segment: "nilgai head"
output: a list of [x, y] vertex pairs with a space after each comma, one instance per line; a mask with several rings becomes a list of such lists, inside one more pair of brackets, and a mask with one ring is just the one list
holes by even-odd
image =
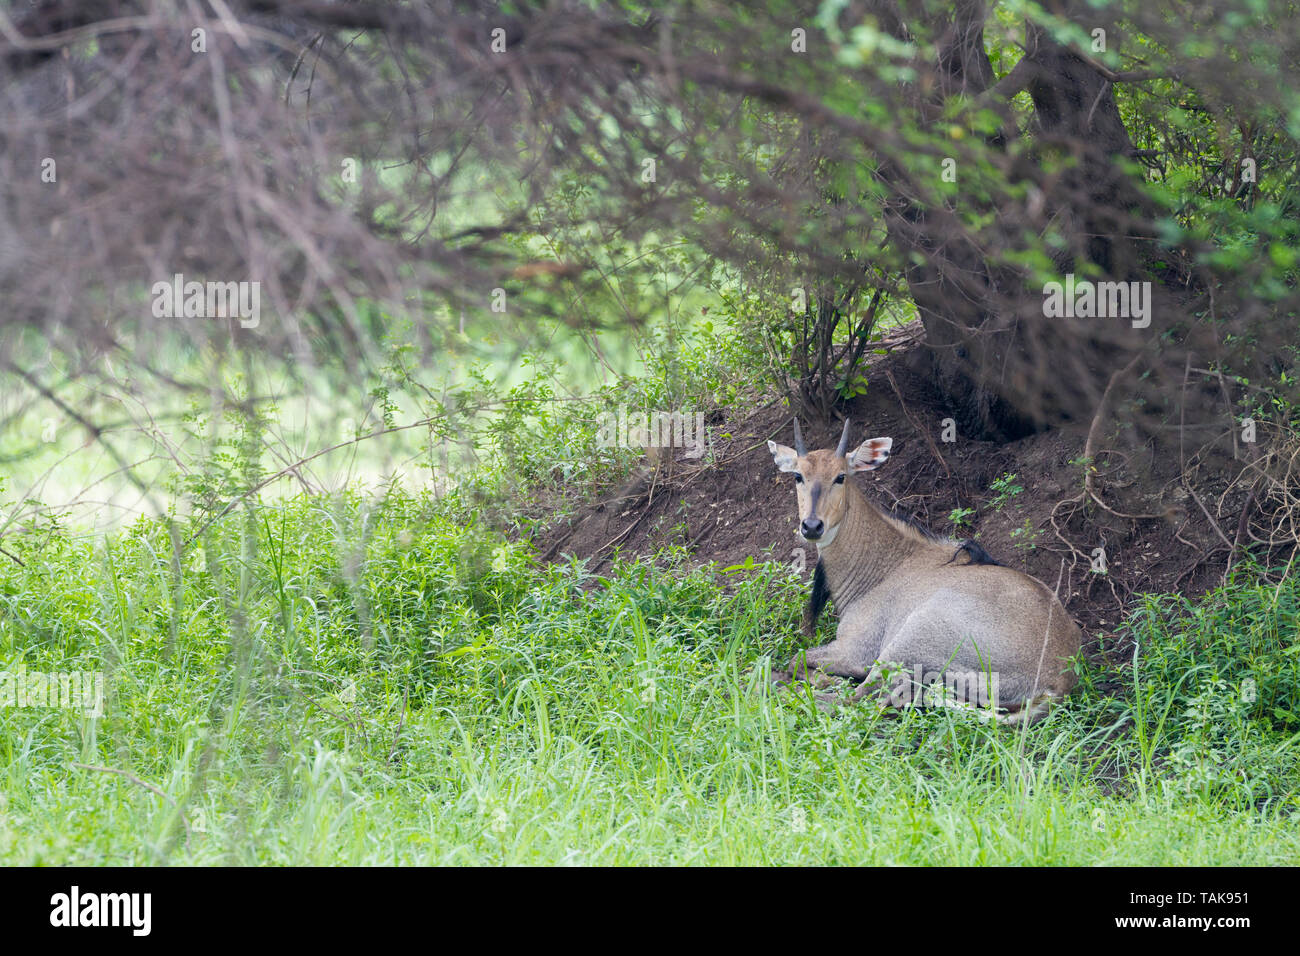
[[799, 424], [796, 418], [794, 424], [795, 448], [791, 448], [769, 440], [768, 445], [779, 471], [794, 473], [800, 517], [799, 533], [804, 540], [811, 542], [824, 541], [828, 544], [844, 514], [847, 504], [845, 489], [848, 474], [876, 469], [888, 459], [893, 438], [881, 437], [868, 439], [847, 454], [850, 422], [846, 420], [837, 449], [807, 452]]

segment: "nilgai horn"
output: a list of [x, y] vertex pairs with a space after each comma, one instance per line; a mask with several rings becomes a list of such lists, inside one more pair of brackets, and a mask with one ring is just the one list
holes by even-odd
[[[1051, 590], [1033, 577], [996, 563], [978, 544], [936, 537], [870, 503], [849, 476], [877, 468], [889, 458], [892, 438], [871, 438], [848, 451], [849, 421], [835, 450], [806, 451], [796, 419], [796, 449], [768, 441], [778, 470], [794, 473], [799, 507], [799, 535], [818, 546], [819, 560], [804, 630], [809, 632], [829, 592], [841, 616], [834, 641], [796, 656], [789, 669], [792, 676], [808, 676], [801, 663], [825, 674], [862, 680], [857, 697], [875, 694], [897, 707], [916, 699], [882, 683], [899, 669], [923, 682], [942, 680], [949, 690], [961, 685], [952, 675], [977, 675], [983, 689], [995, 690], [991, 702], [981, 693], [982, 714], [1009, 723], [1034, 721], [1076, 683], [1069, 659], [1080, 650], [1081, 633]], [[969, 698], [957, 704], [976, 704]]]

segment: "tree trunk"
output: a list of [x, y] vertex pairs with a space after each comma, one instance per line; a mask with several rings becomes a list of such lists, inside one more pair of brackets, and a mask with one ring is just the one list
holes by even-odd
[[[901, 200], [889, 209], [890, 239], [911, 258], [905, 276], [928, 337], [929, 371], [939, 392], [947, 399], [963, 436], [999, 441], [1013, 440], [1051, 423], [1091, 413], [1113, 369], [1116, 348], [1137, 342], [1127, 323], [1110, 321], [1080, 348], [1080, 338], [1044, 315], [1043, 296], [1011, 271], [999, 269], [967, 235], [956, 235], [926, 209]], [[1086, 260], [1098, 266], [1108, 279], [1130, 281], [1142, 274], [1143, 255], [1129, 232], [1135, 211], [1147, 205], [1115, 160], [1135, 153], [1102, 66], [1092, 64], [1030, 23], [1027, 28], [1027, 53], [1012, 73], [997, 83], [984, 47], [984, 0], [964, 0], [958, 4], [938, 53], [942, 87], [935, 102], [918, 104], [923, 115], [936, 116], [938, 101], [946, 97], [991, 95], [1006, 99], [1026, 89], [1035, 107], [1037, 163], [1068, 156], [1076, 162], [1057, 175], [1033, 177], [1052, 184], [1035, 216], [1026, 210], [1021, 222], [1056, 222], [1059, 230], [1075, 240], [1056, 260], [1063, 272]], [[1058, 12], [1068, 16], [1075, 3], [1067, 2]]]

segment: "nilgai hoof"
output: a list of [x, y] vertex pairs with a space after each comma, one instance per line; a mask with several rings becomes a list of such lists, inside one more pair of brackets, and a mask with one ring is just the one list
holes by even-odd
[[790, 680], [798, 680], [809, 681], [816, 672], [808, 668], [806, 659], [804, 654], [800, 653], [795, 655], [791, 660], [786, 670]]
[[888, 695], [885, 695], [880, 684], [874, 681], [863, 681], [855, 690], [852, 696], [855, 702], [860, 702], [864, 699], [874, 697], [883, 699]]
[[824, 691], [814, 694], [814, 697], [817, 707], [824, 712], [830, 713], [834, 713], [839, 707], [846, 706], [847, 702], [843, 694], [830, 691]]

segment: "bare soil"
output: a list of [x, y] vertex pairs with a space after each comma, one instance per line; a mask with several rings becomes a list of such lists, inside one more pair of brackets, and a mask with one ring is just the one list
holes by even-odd
[[[868, 370], [869, 391], [843, 410], [852, 420], [852, 443], [877, 435], [894, 438], [892, 457], [882, 469], [856, 477], [874, 502], [913, 517], [932, 531], [978, 540], [993, 557], [1056, 588], [1065, 607], [1085, 630], [1090, 654], [1124, 652], [1112, 636], [1117, 624], [1140, 592], [1175, 592], [1196, 596], [1222, 582], [1239, 511], [1246, 505], [1247, 491], [1231, 487], [1231, 468], [1198, 467], [1194, 485], [1183, 481], [1179, 447], [1122, 447], [1121, 415], [1095, 448], [1094, 492], [1101, 504], [1085, 495], [1082, 460], [1091, 422], [1056, 428], [1003, 445], [964, 438], [943, 442], [943, 423], [950, 413], [918, 368], [918, 346], [912, 345], [878, 356]], [[624, 485], [581, 503], [574, 518], [548, 527], [536, 540], [543, 560], [570, 555], [590, 559], [589, 567], [598, 571], [616, 556], [653, 556], [666, 545], [682, 545], [697, 562], [726, 567], [751, 559], [789, 562], [803, 546], [810, 576], [817, 552], [796, 537], [796, 500], [792, 478], [776, 471], [765, 441], [793, 444], [791, 417], [783, 401], [762, 395], [748, 409], [713, 409], [706, 417], [710, 448], [702, 459], [685, 458], [685, 449], [665, 449], [658, 464], [643, 463]], [[802, 422], [808, 448], [834, 447], [842, 424]], [[992, 482], [1009, 473], [1024, 490], [997, 502]], [[948, 516], [957, 508], [975, 509], [959, 529]], [[1104, 548], [1105, 574], [1095, 555]], [[1193, 429], [1183, 420], [1180, 438]]]

